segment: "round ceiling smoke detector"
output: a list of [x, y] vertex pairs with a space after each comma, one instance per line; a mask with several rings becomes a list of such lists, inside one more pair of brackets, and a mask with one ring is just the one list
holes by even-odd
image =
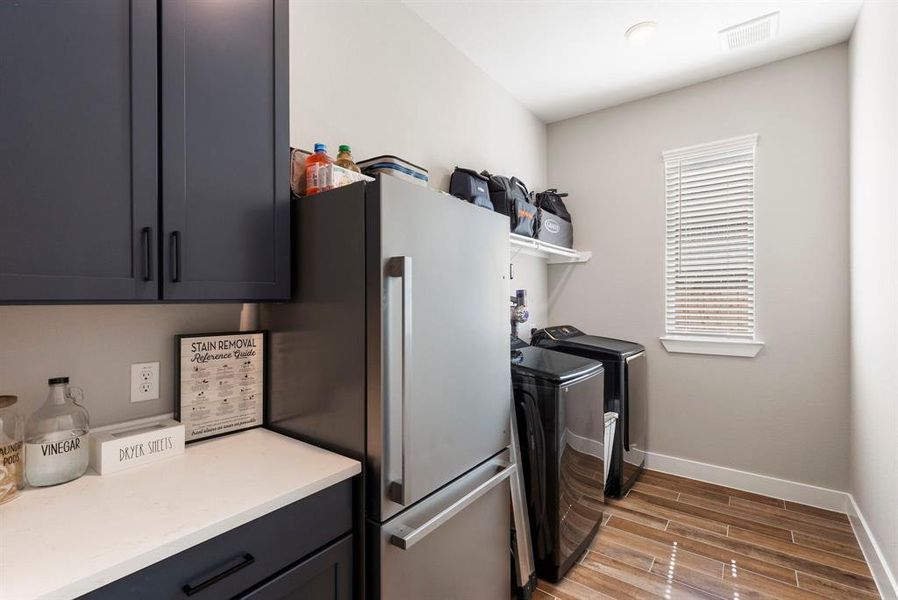
[[625, 36], [628, 41], [634, 44], [641, 44], [647, 42], [654, 36], [656, 29], [656, 23], [651, 21], [643, 21], [635, 24], [626, 30]]

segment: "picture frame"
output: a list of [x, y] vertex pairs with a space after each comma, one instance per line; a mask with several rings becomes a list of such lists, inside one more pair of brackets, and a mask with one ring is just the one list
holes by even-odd
[[263, 330], [178, 334], [174, 340], [175, 360], [174, 389], [174, 418], [185, 425], [185, 443], [191, 443], [262, 426], [266, 418], [268, 355], [268, 330]]

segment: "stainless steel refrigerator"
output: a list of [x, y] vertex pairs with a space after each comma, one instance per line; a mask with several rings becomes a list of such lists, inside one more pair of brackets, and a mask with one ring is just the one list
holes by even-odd
[[361, 583], [356, 592], [372, 600], [505, 599], [510, 597], [510, 504], [508, 478], [516, 467], [508, 462], [510, 397], [508, 291], [508, 218], [423, 187], [384, 177], [373, 183], [358, 183], [293, 202], [293, 302], [263, 306], [262, 325], [271, 332], [271, 368], [266, 420], [270, 428], [359, 459], [365, 465], [358, 491], [356, 571]]

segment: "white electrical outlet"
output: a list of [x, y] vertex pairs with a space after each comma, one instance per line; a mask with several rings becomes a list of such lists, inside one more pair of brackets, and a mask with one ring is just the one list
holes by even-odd
[[160, 362], [149, 362], [147, 363], [136, 363], [131, 365], [131, 390], [130, 399], [132, 403], [150, 400], [154, 400], [159, 398], [159, 378]]

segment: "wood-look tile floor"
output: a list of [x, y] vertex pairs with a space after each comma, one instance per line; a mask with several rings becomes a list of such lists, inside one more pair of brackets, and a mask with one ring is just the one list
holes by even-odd
[[534, 600], [665, 599], [693, 598], [737, 600], [768, 599], [869, 599], [880, 598], [846, 515], [657, 472], [646, 471], [625, 498], [607, 501], [604, 524], [589, 549], [561, 582], [554, 584], [540, 580]]

